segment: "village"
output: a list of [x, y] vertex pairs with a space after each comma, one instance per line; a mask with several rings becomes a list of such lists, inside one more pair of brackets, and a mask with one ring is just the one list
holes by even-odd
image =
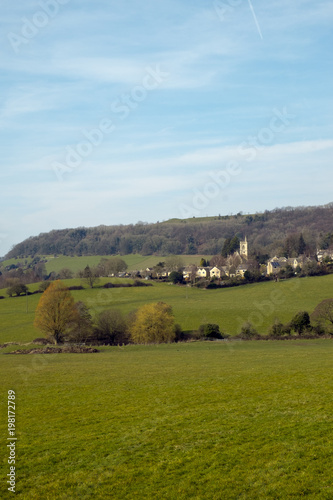
[[173, 267], [167, 267], [163, 261], [154, 267], [150, 267], [129, 273], [125, 272], [119, 273], [118, 277], [128, 277], [133, 275], [147, 279], [168, 279], [175, 271], [178, 275], [178, 283], [181, 280], [179, 275], [182, 275], [182, 281], [188, 283], [195, 283], [201, 280], [217, 282], [234, 278], [245, 279], [254, 273], [259, 276], [277, 280], [281, 278], [300, 275], [304, 269], [312, 270], [311, 275], [319, 274], [323, 264], [333, 261], [333, 250], [317, 250], [316, 256], [300, 255], [292, 258], [274, 256], [261, 264], [254, 260], [249, 258], [249, 245], [246, 237], [240, 241], [239, 249], [225, 258], [221, 256], [215, 256], [208, 262], [202, 258], [199, 265], [192, 264], [187, 266], [182, 266], [178, 263], [174, 263]]

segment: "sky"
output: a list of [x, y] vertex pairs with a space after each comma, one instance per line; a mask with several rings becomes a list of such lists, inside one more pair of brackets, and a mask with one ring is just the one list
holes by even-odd
[[168, 219], [259, 212], [285, 206], [322, 205], [333, 201], [332, 160], [333, 147], [332, 90], [333, 3], [329, 0], [212, 0], [128, 0], [124, 2], [109, 0], [30, 0], [20, 1], [0, 0], [1, 15], [0, 90], [1, 165], [0, 174], [0, 257], [23, 239], [54, 229], [160, 221]]

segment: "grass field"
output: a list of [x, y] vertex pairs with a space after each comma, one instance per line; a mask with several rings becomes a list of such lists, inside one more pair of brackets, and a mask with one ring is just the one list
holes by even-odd
[[[112, 258], [112, 256], [85, 256], [77, 257], [63, 256], [63, 255], [56, 257], [50, 255], [48, 256], [41, 256], [41, 259], [48, 261], [45, 263], [47, 273], [54, 272], [58, 272], [64, 268], [68, 268], [75, 272], [83, 269], [88, 265], [92, 267], [97, 265], [102, 258]], [[169, 256], [143, 256], [139, 254], [128, 254], [130, 255], [118, 256], [127, 263], [129, 271], [145, 269], [148, 267], [152, 267], [158, 263], [166, 260]], [[208, 255], [179, 255], [185, 265], [195, 264], [199, 265], [201, 257], [208, 259], [212, 257]], [[12, 264], [18, 264], [18, 262], [24, 264], [26, 260], [28, 264], [32, 260], [30, 257], [26, 259], [11, 259], [4, 261], [0, 264], [3, 268]]]
[[16, 390], [17, 435], [17, 499], [57, 499], [182, 499], [293, 500], [301, 498], [328, 500], [333, 499], [332, 472], [333, 441], [332, 436], [332, 367], [333, 343], [329, 340], [280, 342], [203, 342], [154, 346], [134, 346], [103, 348], [101, 353], [81, 355], [72, 354], [11, 356], [1, 355], [0, 372], [2, 386], [0, 431], [3, 437], [1, 457], [2, 475], [0, 498], [10, 498], [4, 479], [8, 471], [6, 448], [6, 395], [8, 390]]
[[[283, 322], [290, 321], [293, 315], [302, 309], [311, 313], [319, 302], [324, 299], [333, 297], [333, 274], [321, 277], [312, 277], [276, 282], [266, 282], [225, 289], [205, 290], [162, 283], [155, 283], [150, 287], [125, 288], [109, 289], [98, 288], [72, 292], [76, 301], [83, 301], [88, 305], [93, 315], [105, 309], [112, 308], [118, 308], [127, 313], [146, 303], [152, 302], [163, 301], [172, 306], [176, 321], [184, 330], [197, 329], [200, 324], [210, 322], [219, 324], [221, 329], [232, 335], [239, 333], [240, 326], [249, 319], [256, 327], [260, 333], [264, 334], [277, 317]], [[28, 297], [8, 298], [0, 300], [0, 343], [11, 341], [30, 341], [41, 335], [33, 326], [34, 313], [41, 295], [37, 294]], [[80, 280], [65, 280], [68, 285], [79, 284]], [[38, 284], [28, 285], [31, 290], [38, 289]], [[101, 285], [110, 279], [101, 279]], [[0, 295], [5, 295], [5, 290], [0, 290]]]

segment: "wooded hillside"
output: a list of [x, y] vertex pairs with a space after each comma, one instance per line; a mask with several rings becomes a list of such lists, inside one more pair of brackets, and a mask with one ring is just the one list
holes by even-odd
[[297, 236], [302, 232], [308, 253], [315, 253], [317, 247], [326, 248], [333, 243], [333, 203], [324, 206], [312, 207], [283, 208], [250, 215], [242, 214], [204, 218], [178, 219], [150, 224], [141, 222], [133, 225], [101, 226], [90, 228], [83, 227], [72, 229], [55, 230], [29, 238], [13, 247], [5, 258], [34, 256], [38, 254], [45, 255], [55, 254], [72, 255], [108, 255], [138, 253], [143, 255], [194, 254], [220, 254], [225, 238], [231, 238], [236, 235], [241, 239], [246, 236], [249, 242], [250, 254], [278, 254], [282, 252], [288, 237]]

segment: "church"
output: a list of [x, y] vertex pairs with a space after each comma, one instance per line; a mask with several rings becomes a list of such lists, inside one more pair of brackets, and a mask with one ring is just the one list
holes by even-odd
[[246, 236], [245, 235], [245, 240], [241, 241], [240, 242], [240, 250], [239, 252], [240, 256], [246, 260], [248, 259], [248, 244]]

